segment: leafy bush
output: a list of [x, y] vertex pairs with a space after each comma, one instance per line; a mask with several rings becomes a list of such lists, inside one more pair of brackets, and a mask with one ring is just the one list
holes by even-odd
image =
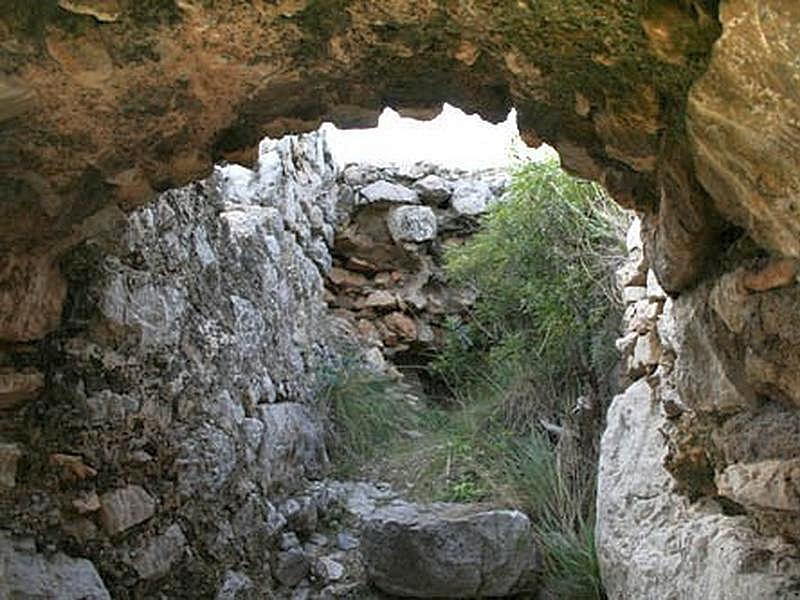
[[603, 598], [594, 546], [594, 504], [598, 438], [602, 428], [603, 400], [611, 395], [616, 355], [612, 348], [621, 316], [621, 306], [612, 275], [624, 256], [624, 215], [597, 185], [571, 177], [553, 163], [523, 165], [514, 172], [509, 197], [488, 214], [481, 230], [462, 246], [451, 249], [446, 256], [446, 269], [453, 283], [472, 287], [477, 293], [476, 305], [466, 320], [449, 320], [445, 348], [433, 366], [446, 380], [465, 411], [483, 411], [485, 416], [474, 430], [473, 464], [466, 470], [480, 475], [470, 484], [533, 514], [537, 536], [542, 544], [545, 568], [543, 586], [558, 597]]
[[[620, 306], [612, 274], [622, 255], [624, 216], [598, 185], [566, 175], [555, 162], [521, 165], [513, 175], [509, 199], [495, 207], [485, 219], [482, 230], [462, 246], [448, 250], [445, 267], [453, 283], [473, 287], [478, 293], [478, 300], [468, 321], [450, 321], [447, 345], [437, 364], [438, 370], [455, 388], [488, 377], [494, 385], [507, 386], [521, 370], [541, 389], [539, 394], [563, 396], [564, 386], [578, 384], [578, 394], [598, 385], [598, 378], [611, 369], [616, 357], [600, 350], [610, 346], [618, 323]], [[597, 340], [598, 334], [608, 339]]]

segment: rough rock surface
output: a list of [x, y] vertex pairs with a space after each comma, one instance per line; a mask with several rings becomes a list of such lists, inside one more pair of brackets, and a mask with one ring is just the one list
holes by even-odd
[[[558, 149], [567, 168], [605, 183], [620, 202], [647, 212], [654, 267], [670, 291], [692, 284], [718, 249], [716, 210], [746, 226], [747, 204], [763, 197], [785, 224], [777, 226], [759, 218], [760, 238], [790, 250], [800, 221], [791, 207], [797, 187], [784, 167], [792, 165], [793, 76], [798, 72], [791, 53], [798, 17], [794, 0], [773, 0], [765, 12], [755, 0], [716, 2], [625, 2], [445, 3], [427, 1], [368, 3], [345, 0], [327, 4], [302, 0], [290, 3], [172, 0], [154, 2], [12, 1], [0, 16], [3, 116], [2, 211], [0, 248], [27, 252], [31, 247], [60, 250], [83, 237], [93, 215], [142, 204], [157, 192], [205, 176], [220, 157], [251, 159], [260, 137], [314, 129], [325, 119], [349, 126], [372, 124], [386, 104], [416, 116], [433, 116], [444, 100], [498, 121], [516, 106], [523, 136], [531, 142], [547, 141]], [[747, 175], [747, 187], [765, 192], [755, 196], [723, 187], [728, 167], [714, 165], [699, 140], [708, 140], [708, 151], [742, 150], [751, 165], [776, 164], [776, 173]], [[687, 96], [712, 59], [711, 69], [692, 98], [691, 129], [695, 157], [687, 143]], [[730, 123], [745, 122], [750, 132], [769, 122], [769, 136], [738, 134]], [[735, 166], [737, 153], [726, 164]]]
[[605, 585], [611, 598], [800, 598], [800, 568], [795, 545], [800, 538], [796, 439], [800, 428], [797, 354], [793, 349], [800, 326], [790, 306], [796, 304], [800, 290], [793, 261], [748, 257], [749, 240], [739, 240], [714, 278], [675, 299], [667, 298], [641, 256], [637, 222], [631, 229], [628, 246], [631, 257], [618, 280], [628, 282], [625, 332], [617, 345], [626, 361], [630, 388], [612, 403], [602, 444], [597, 497], [597, 547]]
[[726, 516], [720, 505], [710, 499], [695, 504], [673, 491], [674, 482], [663, 466], [665, 448], [661, 431], [666, 419], [657, 403], [652, 401], [649, 385], [640, 379], [614, 401], [608, 413], [607, 429], [603, 437], [599, 477], [597, 541], [604, 583], [610, 598], [653, 598], [743, 600], [749, 598], [779, 599], [800, 598], [800, 564], [794, 546], [776, 537], [759, 537], [745, 516]]
[[[443, 250], [448, 246], [461, 243], [479, 228], [479, 217], [488, 210], [488, 205], [501, 199], [509, 183], [509, 176], [505, 171], [496, 169], [468, 172], [422, 163], [401, 167], [380, 167], [369, 165], [348, 165], [342, 173], [338, 208], [339, 218], [334, 247], [334, 266], [326, 279], [329, 305], [348, 321], [366, 343], [378, 349], [386, 357], [396, 361], [405, 353], [412, 353], [419, 357], [405, 362], [419, 363], [424, 355], [442, 344], [446, 316], [461, 314], [473, 304], [474, 298], [469, 290], [457, 290], [447, 285], [442, 266]], [[398, 197], [406, 198], [406, 203], [391, 202], [365, 205], [358, 200], [376, 182], [392, 188]], [[455, 207], [456, 193], [460, 188], [469, 192], [480, 191], [480, 206], [466, 212]]]
[[[0, 13], [0, 363], [4, 374], [43, 373], [48, 387], [20, 386], [0, 393], [0, 433], [19, 449], [23, 469], [7, 461], [1, 523], [40, 533], [60, 531], [98, 557], [115, 593], [133, 572], [109, 547], [92, 513], [74, 515], [72, 502], [85, 493], [138, 485], [158, 500], [159, 513], [119, 535], [161, 535], [179, 514], [186, 523], [210, 523], [217, 533], [184, 532], [200, 549], [176, 569], [222, 597], [266, 585], [271, 576], [253, 568], [261, 539], [280, 529], [281, 516], [255, 489], [276, 492], [307, 472], [305, 463], [284, 472], [260, 461], [265, 415], [256, 405], [289, 402], [308, 409], [309, 371], [325, 359], [327, 345], [304, 333], [323, 315], [311, 309], [323, 286], [317, 272], [329, 266], [334, 222], [327, 209], [315, 211], [295, 196], [253, 186], [268, 202], [223, 201], [204, 183], [195, 191], [207, 198], [200, 207], [178, 192], [136, 212], [158, 192], [209, 174], [213, 160], [228, 158], [251, 163], [261, 135], [313, 129], [323, 118], [347, 125], [368, 125], [386, 104], [419, 116], [432, 116], [444, 100], [497, 120], [516, 105], [524, 139], [553, 143], [567, 168], [605, 184], [619, 202], [642, 212], [644, 245], [638, 263], [624, 275], [637, 324], [621, 347], [637, 357], [630, 377], [646, 377], [666, 415], [666, 465], [682, 498], [718, 500], [762, 534], [798, 539], [796, 513], [776, 509], [784, 488], [768, 484], [797, 458], [797, 282], [756, 288], [742, 267], [772, 281], [770, 264], [799, 254], [797, 105], [798, 4], [795, 0], [500, 2], [315, 2], [8, 0]], [[672, 300], [652, 298], [640, 267], [645, 258]], [[279, 161], [290, 179], [317, 186], [293, 160]], [[298, 456], [313, 457], [311, 472], [325, 462], [320, 445], [304, 443]], [[397, 337], [411, 335], [407, 320], [393, 316]], [[277, 323], [279, 335], [257, 343], [267, 324]], [[170, 591], [133, 582], [141, 596]], [[263, 272], [241, 259], [256, 253]], [[189, 254], [204, 266], [184, 270]], [[225, 563], [212, 574], [203, 560]], [[635, 556], [625, 565], [637, 582]], [[752, 572], [771, 572], [769, 559]]]
[[300, 517], [278, 509], [279, 500], [328, 468], [323, 409], [316, 400], [317, 375], [336, 354], [334, 322], [324, 303], [323, 273], [330, 267], [337, 196], [336, 173], [322, 138], [315, 135], [265, 144], [256, 171], [235, 167], [220, 168], [212, 178], [160, 196], [155, 203], [135, 211], [109, 233], [92, 237], [71, 251], [61, 264], [70, 288], [62, 326], [43, 343], [14, 347], [0, 358], [16, 366], [2, 375], [0, 433], [11, 438], [0, 460], [0, 527], [24, 532], [57, 547], [79, 548], [101, 571], [114, 597], [180, 595], [189, 579], [198, 596], [212, 597], [227, 584], [220, 578], [225, 571], [239, 572], [267, 595], [274, 583], [265, 562], [281, 530]]
[[89, 560], [73, 558], [59, 552], [49, 555], [37, 552], [35, 542], [31, 539], [16, 538], [7, 532], [0, 530], [0, 598], [57, 598], [67, 600], [110, 600], [110, 596], [95, 568]]
[[380, 589], [398, 596], [420, 598], [466, 598], [495, 597], [534, 591], [539, 566], [539, 557], [528, 517], [518, 511], [490, 510], [476, 506], [449, 504], [418, 505], [396, 502], [365, 516], [363, 523], [363, 550], [369, 580]]

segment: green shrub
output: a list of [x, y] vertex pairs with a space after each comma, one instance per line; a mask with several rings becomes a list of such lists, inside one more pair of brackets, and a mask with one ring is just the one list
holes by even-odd
[[509, 199], [495, 206], [485, 219], [482, 229], [464, 245], [450, 249], [446, 255], [446, 270], [453, 284], [475, 288], [479, 298], [468, 320], [448, 322], [447, 345], [435, 367], [455, 387], [489, 377], [495, 385], [506, 386], [518, 373], [517, 362], [525, 361], [523, 371], [541, 387], [541, 394], [560, 394], [564, 385], [578, 383], [579, 394], [596, 385], [597, 378], [612, 368], [615, 357], [602, 351], [613, 339], [619, 319], [619, 301], [613, 282], [613, 272], [622, 255], [624, 216], [598, 185], [566, 175], [555, 162], [520, 166], [513, 175]]
[[[612, 275], [624, 257], [625, 216], [597, 185], [571, 177], [553, 163], [522, 165], [513, 175], [509, 199], [495, 206], [485, 219], [481, 230], [463, 245], [447, 251], [445, 268], [453, 284], [472, 287], [477, 293], [476, 305], [466, 319], [448, 321], [445, 347], [433, 367], [446, 380], [465, 413], [482, 414], [472, 425], [472, 456], [460, 470], [474, 475], [467, 490], [489, 490], [488, 496], [523, 509], [532, 515], [544, 558], [544, 588], [559, 598], [603, 598], [594, 545], [594, 505], [598, 439], [602, 429], [603, 403], [613, 385], [612, 373], [617, 359], [613, 346], [621, 316], [621, 306]], [[463, 492], [466, 486], [460, 481], [454, 491]]]

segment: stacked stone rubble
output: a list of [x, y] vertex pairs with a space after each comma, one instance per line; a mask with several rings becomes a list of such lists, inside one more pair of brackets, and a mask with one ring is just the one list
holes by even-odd
[[374, 347], [388, 357], [410, 351], [422, 354], [442, 342], [446, 317], [463, 313], [475, 301], [472, 293], [465, 289], [456, 290], [447, 285], [442, 267], [443, 254], [447, 247], [460, 244], [478, 228], [480, 216], [505, 193], [508, 177], [501, 169], [469, 173], [420, 163], [404, 168], [351, 165], [344, 169], [339, 204], [339, 223], [334, 248], [334, 265], [327, 277], [328, 303], [342, 316]]

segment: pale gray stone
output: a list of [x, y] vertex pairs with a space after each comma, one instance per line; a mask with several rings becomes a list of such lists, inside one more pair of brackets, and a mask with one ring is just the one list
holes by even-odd
[[0, 487], [11, 488], [15, 487], [16, 483], [16, 477], [18, 462], [22, 455], [22, 451], [20, 445], [16, 443], [0, 443]]
[[414, 183], [414, 188], [419, 194], [423, 202], [435, 205], [440, 205], [448, 200], [452, 192], [452, 184], [447, 180], [435, 174], [431, 174], [420, 179]]
[[241, 597], [239, 592], [244, 592], [253, 589], [254, 585], [251, 579], [246, 574], [231, 570], [227, 570], [224, 576], [223, 582], [215, 597], [215, 600], [236, 600]]
[[436, 216], [430, 207], [414, 206], [402, 206], [391, 210], [387, 218], [387, 222], [392, 238], [397, 242], [422, 242], [434, 239], [437, 234], [437, 223]]
[[345, 569], [343, 565], [337, 561], [329, 557], [320, 557], [313, 562], [311, 572], [317, 579], [325, 583], [333, 582], [341, 580], [345, 574]]
[[380, 202], [406, 204], [415, 204], [419, 203], [419, 198], [417, 192], [399, 184], [389, 182], [384, 180], [380, 180], [366, 186], [361, 189], [358, 204], [371, 204]]
[[607, 428], [602, 439], [597, 498], [597, 548], [605, 587], [610, 599], [669, 598], [692, 600], [741, 600], [755, 598], [770, 600], [786, 599], [796, 594], [800, 580], [800, 562], [793, 547], [777, 538], [762, 537], [750, 528], [746, 518], [725, 516], [713, 501], [694, 503], [673, 492], [673, 481], [661, 464], [667, 448], [661, 430], [666, 424], [657, 403], [652, 402], [649, 386], [640, 379], [613, 401], [607, 417]]
[[476, 216], [486, 212], [489, 202], [493, 197], [492, 192], [488, 185], [482, 181], [466, 181], [457, 185], [454, 189], [451, 200], [452, 206], [458, 215]]
[[148, 540], [145, 547], [129, 552], [128, 561], [142, 579], [155, 579], [167, 575], [175, 564], [181, 560], [186, 547], [187, 541], [179, 525], [174, 523], [163, 533]]
[[476, 506], [447, 504], [419, 505], [397, 502], [384, 508], [379, 508], [364, 518], [362, 529], [362, 549], [369, 579], [376, 586], [387, 593], [420, 598], [466, 598], [500, 596], [534, 591], [541, 562], [529, 519], [522, 512], [507, 510], [486, 510]]
[[130, 485], [123, 488], [119, 488], [105, 493], [100, 496], [100, 518], [106, 531], [112, 535], [126, 530], [151, 518], [155, 512], [155, 501], [143, 488], [137, 485]]

